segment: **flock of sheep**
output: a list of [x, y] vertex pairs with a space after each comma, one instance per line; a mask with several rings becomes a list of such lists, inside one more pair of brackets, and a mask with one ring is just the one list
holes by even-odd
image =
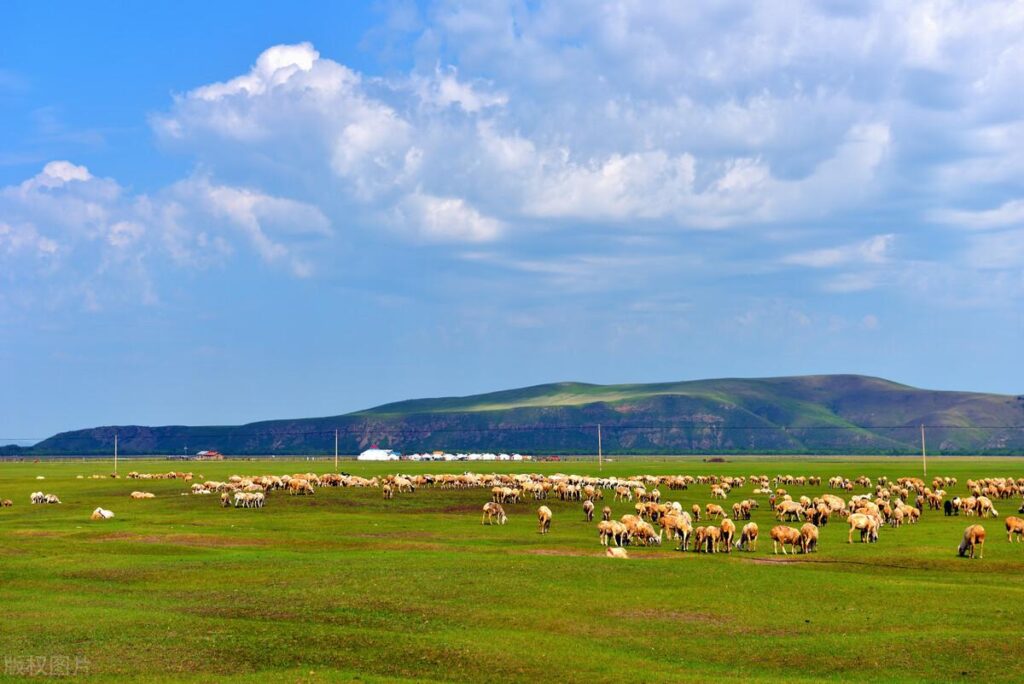
[[[837, 516], [848, 523], [848, 544], [858, 532], [862, 543], [877, 542], [883, 525], [895, 528], [918, 522], [925, 507], [952, 515], [999, 517], [991, 498], [1007, 499], [1024, 493], [1024, 478], [990, 478], [966, 481], [969, 496], [947, 499], [946, 488], [957, 485], [956, 478], [935, 478], [929, 487], [921, 478], [906, 477], [891, 481], [882, 476], [875, 484], [865, 475], [852, 481], [839, 476], [828, 479], [828, 488], [849, 493], [849, 499], [828, 492], [812, 499], [805, 495], [795, 499], [784, 487], [821, 485], [820, 477], [753, 475], [749, 477], [687, 476], [640, 476], [623, 479], [586, 477], [571, 475], [481, 475], [469, 473], [462, 475], [387, 476], [384, 480], [385, 498], [393, 497], [393, 482], [402, 481], [410, 492], [417, 486], [467, 487], [491, 487], [491, 499], [482, 506], [481, 525], [504, 524], [509, 520], [502, 504], [518, 503], [528, 495], [539, 501], [553, 495], [564, 501], [581, 500], [584, 521], [593, 522], [597, 501], [603, 499], [606, 491], [614, 491], [614, 501], [635, 501], [635, 512], [613, 521], [611, 508], [604, 505], [597, 527], [599, 540], [609, 557], [627, 558], [626, 545], [661, 545], [666, 538], [678, 542], [677, 549], [708, 553], [729, 552], [733, 549], [756, 551], [760, 531], [756, 522], [747, 522], [738, 530], [735, 520], [750, 521], [752, 510], [759, 507], [757, 500], [748, 498], [731, 504], [732, 519], [722, 505], [709, 502], [703, 509], [695, 503], [688, 512], [676, 501], [662, 503], [660, 487], [675, 490], [687, 489], [693, 484], [709, 485], [712, 498], [727, 499], [731, 490], [753, 483], [753, 494], [765, 494], [778, 522], [803, 522], [799, 528], [776, 524], [769, 533], [774, 553], [815, 553], [819, 540], [819, 528]], [[959, 556], [982, 557], [986, 531], [981, 524], [968, 525], [958, 549]], [[1024, 538], [1024, 519], [1010, 515], [1005, 522], [1009, 542]], [[547, 505], [537, 508], [538, 533], [550, 532], [553, 514]], [[694, 525], [702, 516], [718, 525]], [[856, 487], [874, 491], [852, 494]]]
[[[967, 496], [948, 498], [947, 489], [958, 485], [955, 478], [934, 478], [930, 485], [915, 477], [871, 479], [864, 475], [853, 480], [838, 476], [828, 479], [828, 491], [816, 497], [790, 495], [787, 487], [821, 486], [821, 477], [752, 475], [748, 477], [671, 475], [667, 476], [600, 477], [557, 474], [456, 474], [390, 475], [368, 479], [343, 473], [279, 475], [233, 476], [224, 481], [194, 482], [185, 496], [219, 494], [222, 507], [263, 508], [270, 493], [278, 489], [294, 496], [314, 496], [317, 487], [379, 487], [385, 500], [425, 487], [443, 489], [490, 489], [491, 498], [482, 507], [481, 525], [503, 525], [509, 520], [503, 505], [520, 503], [528, 496], [539, 502], [549, 498], [580, 502], [585, 522], [593, 522], [597, 505], [609, 491], [614, 501], [634, 503], [633, 512], [614, 520], [610, 506], [603, 506], [597, 526], [598, 538], [609, 557], [627, 558], [627, 546], [660, 546], [667, 539], [676, 543], [677, 550], [710, 553], [757, 550], [759, 527], [751, 518], [752, 511], [760, 507], [756, 498], [745, 498], [727, 507], [715, 502], [685, 510], [678, 501], [662, 501], [662, 488], [671, 491], [685, 490], [695, 485], [709, 486], [711, 499], [727, 500], [733, 490], [752, 485], [752, 495], [763, 495], [778, 522], [802, 523], [799, 528], [780, 523], [768, 532], [774, 552], [810, 554], [818, 549], [819, 529], [837, 517], [848, 524], [848, 544], [856, 531], [862, 543], [878, 542], [880, 530], [887, 525], [895, 529], [918, 522], [924, 510], [944, 511], [946, 516], [999, 517], [993, 501], [1024, 495], [1024, 478], [988, 478], [966, 481]], [[982, 558], [986, 532], [982, 524], [971, 524], [965, 530], [957, 552], [962, 556]], [[192, 483], [193, 473], [174, 472], [154, 474], [131, 472], [127, 477], [134, 480], [173, 479]], [[1009, 515], [1004, 521], [1009, 542], [1024, 539], [1024, 519]], [[550, 507], [541, 503], [537, 510], [538, 533], [549, 534], [554, 516]], [[61, 504], [58, 496], [40, 491], [30, 494], [31, 504]], [[90, 516], [92, 520], [111, 520], [115, 513], [97, 507]], [[155, 498], [151, 492], [132, 491], [130, 499]], [[13, 501], [0, 499], [1, 507], [13, 506]]]

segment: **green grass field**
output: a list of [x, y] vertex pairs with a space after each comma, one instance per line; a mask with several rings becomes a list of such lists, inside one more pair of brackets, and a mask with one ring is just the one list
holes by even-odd
[[[7, 679], [15, 679], [29, 657], [76, 662], [79, 675], [116, 682], [142, 672], [145, 679], [220, 681], [258, 676], [274, 680], [645, 681], [774, 680], [1024, 681], [1024, 544], [1007, 544], [1002, 520], [1020, 506], [1020, 500], [995, 502], [1001, 518], [983, 521], [989, 533], [983, 560], [960, 559], [954, 552], [968, 520], [926, 511], [920, 525], [883, 530], [878, 545], [846, 544], [847, 526], [839, 519], [822, 529], [818, 554], [774, 558], [767, 532], [774, 523], [763, 496], [754, 517], [762, 536], [758, 552], [704, 555], [632, 547], [630, 561], [605, 559], [593, 523], [584, 522], [580, 504], [548, 500], [555, 517], [550, 535], [537, 535], [534, 501], [507, 506], [507, 526], [481, 527], [480, 509], [490, 492], [425, 489], [384, 502], [378, 490], [321, 488], [312, 498], [271, 493], [264, 510], [221, 509], [216, 496], [182, 496], [189, 486], [181, 481], [81, 480], [75, 476], [110, 473], [111, 462], [0, 464], [0, 496], [16, 504], [0, 510], [0, 644]], [[921, 474], [919, 461], [907, 459], [737, 459], [717, 464], [682, 458], [669, 460], [621, 460], [604, 466], [603, 475], [663, 474], [903, 476]], [[364, 476], [394, 472], [527, 472], [597, 474], [596, 463], [347, 463], [340, 469]], [[189, 470], [205, 478], [334, 470], [326, 461], [189, 463], [122, 461], [121, 473]], [[958, 476], [961, 495], [968, 477], [1024, 476], [1024, 459], [932, 459], [928, 475]], [[663, 490], [663, 500], [707, 504], [710, 487], [697, 485], [679, 493]], [[29, 493], [38, 490], [59, 495], [63, 505], [29, 505]], [[99, 505], [116, 513], [112, 521], [91, 522], [88, 514]], [[813, 496], [829, 490], [821, 487], [789, 487], [791, 494]], [[136, 489], [155, 492], [155, 500], [131, 501], [127, 494]], [[619, 518], [633, 504], [612, 502], [610, 491], [605, 500]], [[733, 491], [727, 504], [750, 496], [750, 485]]]

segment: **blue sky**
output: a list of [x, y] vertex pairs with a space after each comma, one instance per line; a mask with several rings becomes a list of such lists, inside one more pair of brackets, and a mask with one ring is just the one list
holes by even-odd
[[217, 424], [340, 413], [403, 398], [470, 393], [552, 381], [637, 382], [709, 377], [859, 372], [928, 387], [1021, 393], [1024, 338], [1024, 4], [1017, 2], [870, 3], [823, 0], [750, 7], [748, 3], [565, 2], [418, 3], [292, 3], [262, 10], [248, 3], [4, 4], [0, 18], [0, 438], [40, 438], [59, 430], [103, 424]]

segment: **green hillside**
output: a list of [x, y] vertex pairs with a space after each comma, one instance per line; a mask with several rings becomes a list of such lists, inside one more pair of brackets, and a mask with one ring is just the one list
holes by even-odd
[[267, 421], [239, 426], [118, 426], [61, 433], [23, 451], [27, 454], [108, 454], [116, 431], [122, 454], [178, 454], [212, 448], [228, 454], [309, 454], [333, 452], [336, 429], [342, 453], [355, 453], [374, 444], [408, 452], [440, 449], [450, 451], [517, 451], [537, 454], [592, 453], [596, 450], [596, 426], [601, 423], [605, 451], [618, 454], [757, 453], [911, 453], [920, 450], [920, 425], [926, 425], [930, 451], [949, 453], [1024, 453], [1024, 397], [966, 392], [923, 390], [877, 378], [849, 374], [751, 379], [719, 379], [650, 384], [604, 385], [564, 382], [477, 395], [403, 401], [335, 417]]

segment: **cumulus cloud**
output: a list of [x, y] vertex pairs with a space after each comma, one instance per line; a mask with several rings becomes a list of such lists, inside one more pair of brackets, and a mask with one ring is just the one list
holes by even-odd
[[1024, 199], [1014, 199], [1006, 202], [995, 208], [979, 210], [959, 210], [949, 209], [939, 210], [932, 213], [932, 218], [940, 222], [964, 228], [984, 230], [1024, 224]]
[[30, 281], [44, 281], [61, 290], [75, 292], [88, 308], [101, 308], [106, 298], [121, 300], [135, 290], [144, 302], [155, 302], [158, 298], [152, 272], [162, 270], [168, 258], [180, 267], [205, 267], [232, 253], [232, 244], [248, 245], [266, 264], [279, 265], [301, 278], [312, 274], [313, 266], [300, 240], [321, 239], [332, 234], [330, 222], [317, 207], [242, 187], [213, 183], [206, 177], [194, 176], [151, 195], [130, 193], [115, 180], [94, 176], [87, 167], [60, 160], [47, 163], [39, 173], [15, 185], [0, 188], [0, 259], [9, 278]]
[[[1024, 9], [1006, 2], [838, 3], [802, 0], [781, 6], [724, 4], [712, 10], [678, 1], [594, 4], [582, 1], [469, 4], [441, 0], [374, 33], [375, 41], [406, 52], [411, 70], [384, 76], [340, 63], [308, 42], [268, 46], [248, 68], [178, 94], [150, 123], [161, 145], [194, 161], [196, 171], [166, 188], [139, 194], [69, 162], [54, 162], [33, 178], [0, 190], [8, 248], [38, 252], [38, 239], [52, 240], [59, 257], [85, 243], [117, 254], [163, 254], [176, 264], [205, 266], [252, 252], [259, 261], [301, 278], [317, 273], [317, 241], [334, 249], [355, 240], [387, 253], [438, 242], [436, 253], [466, 261], [465, 245], [487, 245], [508, 271], [579, 282], [608, 264], [624, 265], [618, 288], [633, 282], [628, 272], [702, 249], [713, 273], [804, 268], [828, 292], [859, 292], [897, 282], [899, 269], [911, 263], [957, 262], [965, 271], [1015, 268], [1015, 232], [1024, 216], [1019, 181], [1024, 173], [1024, 107], [1017, 91], [1024, 74]], [[938, 244], [913, 229], [928, 221], [1003, 234]], [[628, 255], [613, 254], [616, 242], [592, 250], [594, 237], [631, 245]]]
[[814, 268], [825, 268], [855, 264], [879, 264], [885, 262], [889, 255], [895, 236], [891, 234], [875, 236], [863, 242], [792, 254], [783, 259], [784, 263]]
[[498, 238], [503, 227], [499, 221], [483, 215], [460, 198], [450, 197], [439, 197], [416, 192], [403, 200], [394, 213], [393, 220], [401, 230], [406, 230], [427, 240], [442, 241], [487, 242]]
[[[325, 188], [344, 188], [346, 200], [360, 210], [409, 212], [409, 206], [424, 205], [423, 197], [450, 198], [470, 207], [487, 207], [486, 213], [510, 229], [536, 219], [618, 222], [637, 220], [661, 222], [665, 228], [716, 228], [811, 215], [860, 200], [872, 190], [874, 177], [889, 148], [889, 128], [885, 122], [849, 121], [830, 144], [832, 155], [819, 156], [800, 174], [780, 175], [762, 149], [770, 142], [763, 135], [740, 154], [722, 149], [711, 151], [664, 121], [675, 107], [696, 107], [692, 101], [649, 102], [609, 101], [582, 119], [581, 126], [563, 120], [564, 128], [555, 130], [536, 114], [552, 105], [513, 87], [509, 93], [482, 77], [467, 79], [454, 67], [439, 67], [402, 78], [380, 79], [362, 75], [320, 54], [309, 44], [271, 47], [259, 57], [250, 72], [227, 81], [203, 86], [177, 97], [173, 108], [153, 121], [164, 142], [193, 151], [206, 165], [217, 169], [221, 148], [261, 165], [270, 157], [278, 163], [269, 173], [278, 174], [292, 169]], [[449, 231], [445, 237], [479, 241], [481, 223], [473, 230]], [[577, 127], [590, 134], [612, 133], [598, 144], [580, 136]], [[622, 127], [637, 134], [622, 140], [613, 132]], [[745, 112], [745, 107], [734, 102], [716, 106]], [[755, 108], [762, 108], [766, 98], [753, 97]]]

